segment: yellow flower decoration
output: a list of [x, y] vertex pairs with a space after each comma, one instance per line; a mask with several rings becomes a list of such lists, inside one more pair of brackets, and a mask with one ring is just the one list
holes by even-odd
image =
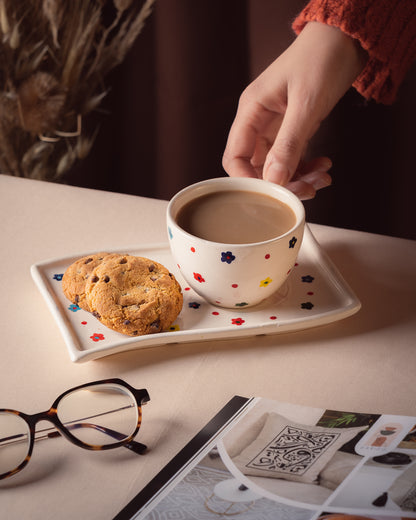
[[180, 330], [180, 328], [178, 324], [174, 324], [170, 326], [168, 330], [169, 332], [178, 331]]
[[267, 278], [261, 281], [260, 283], [260, 287], [264, 287], [268, 285], [272, 282], [272, 279], [269, 277], [267, 277]]

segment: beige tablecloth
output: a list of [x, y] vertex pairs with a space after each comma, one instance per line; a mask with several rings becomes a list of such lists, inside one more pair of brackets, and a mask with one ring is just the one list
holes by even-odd
[[37, 443], [30, 464], [18, 475], [0, 482], [0, 517], [9, 519], [111, 519], [233, 395], [260, 396], [307, 405], [348, 410], [416, 415], [414, 383], [416, 374], [416, 242], [316, 225], [311, 226], [312, 232], [362, 302], [362, 309], [352, 317], [321, 327], [298, 332], [243, 339], [169, 345], [119, 354], [80, 364], [71, 362], [61, 334], [30, 274], [30, 266], [45, 259], [72, 255], [81, 252], [137, 247], [167, 240], [165, 225], [166, 202], [124, 195], [70, 187], [36, 181], [0, 176], [1, 303], [0, 307], [1, 353], [0, 406], [32, 413], [48, 409], [56, 396], [71, 386], [102, 378], [121, 377], [136, 387], [148, 389], [152, 400], [144, 409], [144, 420], [138, 439], [149, 446], [149, 452], [141, 457], [123, 449], [106, 452], [91, 452], [80, 449], [61, 438]]

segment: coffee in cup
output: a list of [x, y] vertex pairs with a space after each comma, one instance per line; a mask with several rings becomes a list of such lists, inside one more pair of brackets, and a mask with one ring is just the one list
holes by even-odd
[[170, 200], [167, 212], [167, 224], [171, 251], [183, 277], [194, 290], [212, 304], [229, 308], [237, 308], [253, 306], [267, 298], [282, 286], [294, 264], [302, 241], [305, 219], [304, 208], [299, 199], [287, 189], [261, 179], [224, 177], [200, 182], [183, 189]]
[[197, 237], [214, 242], [236, 244], [260, 242], [272, 239], [289, 231], [296, 224], [296, 215], [289, 205], [266, 194], [253, 191], [235, 190], [231, 189], [202, 195], [190, 201], [182, 207], [177, 216], [176, 221], [179, 226], [187, 232]]

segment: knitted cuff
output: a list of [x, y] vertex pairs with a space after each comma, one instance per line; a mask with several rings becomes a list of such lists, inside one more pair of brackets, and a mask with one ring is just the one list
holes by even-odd
[[398, 89], [412, 63], [416, 58], [416, 0], [311, 0], [293, 22], [292, 28], [297, 35], [309, 21], [315, 21], [337, 27], [350, 36], [359, 41], [363, 49], [367, 51], [369, 58], [364, 69], [353, 84], [357, 91], [367, 99], [371, 98], [380, 103], [390, 104], [395, 100]]

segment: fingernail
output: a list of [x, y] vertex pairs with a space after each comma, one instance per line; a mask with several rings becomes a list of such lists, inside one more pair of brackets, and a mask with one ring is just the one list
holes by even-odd
[[290, 173], [287, 167], [279, 163], [274, 161], [269, 164], [266, 168], [265, 174], [265, 178], [267, 181], [282, 185], [285, 185], [288, 181], [290, 177]]
[[295, 194], [300, 200], [309, 200], [314, 198], [315, 194], [315, 190], [309, 187], [309, 190], [307, 187], [303, 186], [297, 186], [295, 183], [294, 185], [290, 187], [290, 189], [294, 195]]
[[321, 179], [317, 179], [315, 182], [311, 183], [315, 190], [318, 190], [329, 186], [333, 183], [330, 181], [331, 180], [319, 178]]
[[329, 159], [328, 159], [322, 163], [317, 169], [317, 171], [323, 171], [325, 172], [329, 170], [333, 165], [332, 161]]

